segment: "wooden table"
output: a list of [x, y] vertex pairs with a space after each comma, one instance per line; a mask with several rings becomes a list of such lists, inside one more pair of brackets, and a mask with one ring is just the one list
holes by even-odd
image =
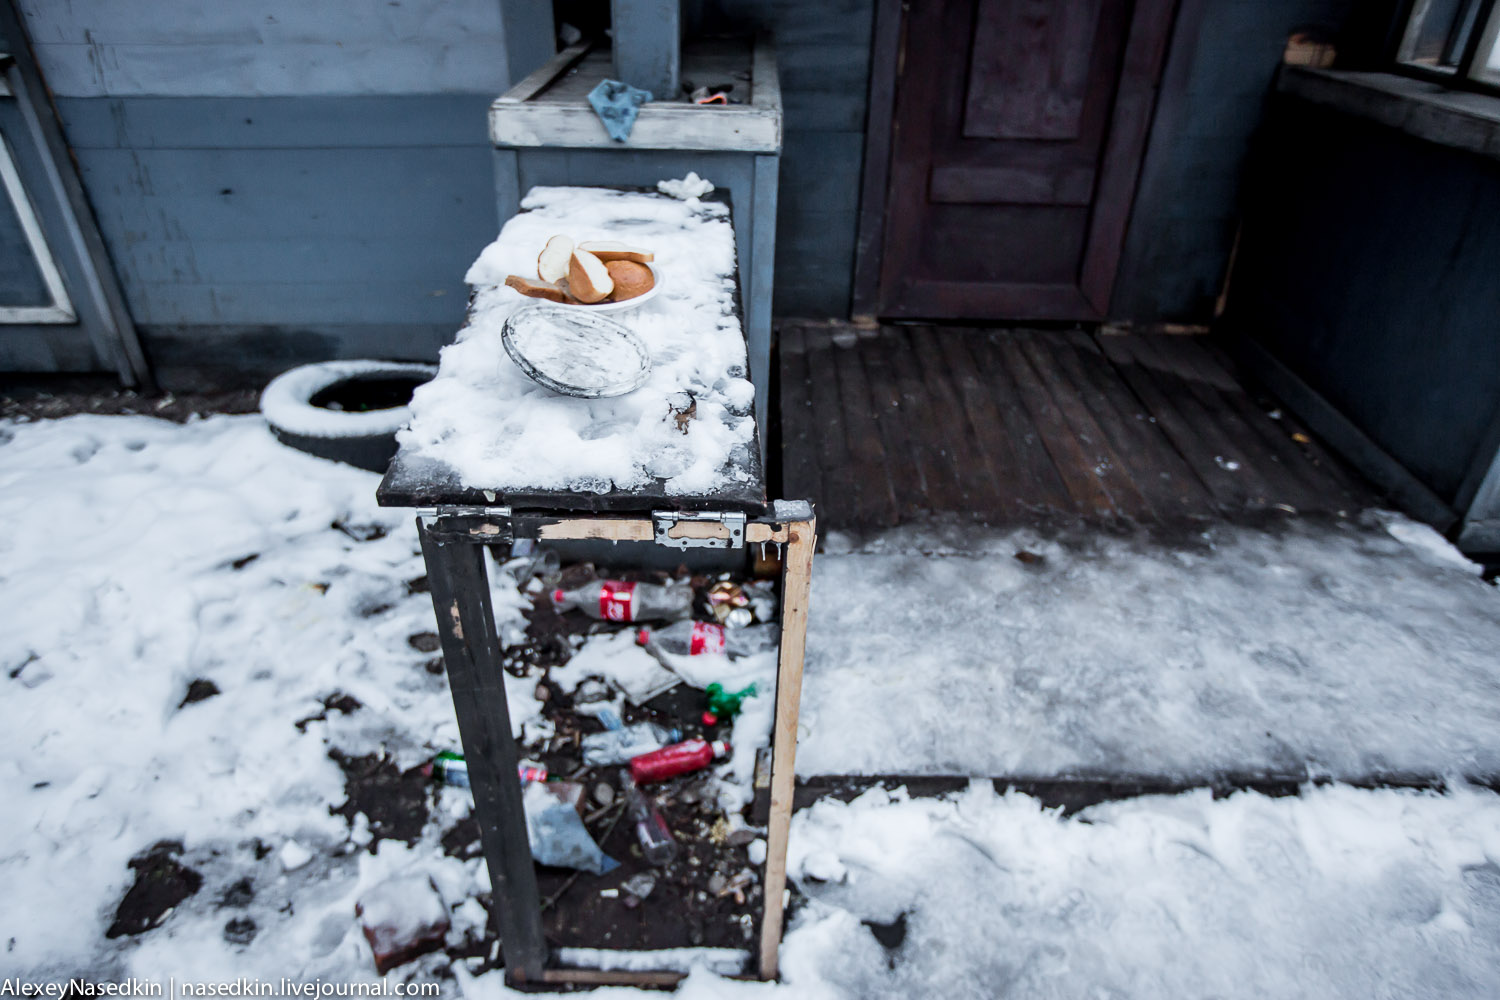
[[[758, 973], [774, 978], [782, 926], [786, 852], [794, 779], [794, 760], [815, 528], [808, 502], [767, 501], [754, 413], [716, 407], [714, 387], [744, 376], [745, 341], [738, 308], [738, 276], [730, 253], [727, 273], [696, 275], [687, 264], [660, 259], [666, 296], [672, 281], [705, 283], [703, 289], [677, 287], [677, 303], [643, 304], [636, 325], [653, 325], [654, 349], [669, 353], [694, 342], [725, 363], [724, 377], [710, 382], [700, 370], [691, 377], [701, 411], [725, 422], [712, 430], [743, 428], [742, 436], [727, 435], [718, 476], [702, 489], [678, 481], [619, 473], [637, 467], [613, 450], [598, 469], [569, 464], [576, 481], [538, 485], [538, 473], [507, 462], [513, 443], [485, 419], [454, 419], [454, 401], [494, 402], [510, 418], [525, 419], [529, 408], [547, 407], [561, 425], [608, 426], [622, 412], [649, 413], [659, 407], [662, 421], [675, 420], [672, 399], [679, 388], [656, 380], [615, 403], [545, 394], [515, 371], [492, 328], [497, 313], [522, 305], [510, 289], [480, 286], [471, 298], [470, 319], [456, 344], [445, 350], [437, 378], [412, 400], [413, 421], [378, 491], [381, 506], [418, 508], [418, 530], [493, 890], [507, 978], [512, 983], [673, 984], [682, 974], [549, 968], [505, 690], [501, 647], [494, 621], [483, 548], [529, 537], [543, 544], [592, 539], [723, 550], [726, 557], [751, 545], [783, 545], [781, 630], [772, 748], [771, 802]], [[631, 242], [633, 214], [678, 215], [649, 194], [615, 192], [612, 238]], [[511, 260], [536, 252], [509, 242], [532, 239], [536, 220], [517, 217], [485, 254]], [[725, 212], [703, 207], [703, 259], [713, 260], [712, 241], [734, 238]], [[723, 304], [717, 316], [681, 307], [685, 301]], [[543, 198], [549, 209], [566, 217], [566, 198]], [[599, 202], [580, 195], [595, 223]], [[629, 458], [632, 434], [617, 442]], [[634, 435], [651, 440], [652, 427]], [[631, 325], [629, 312], [613, 317]]]

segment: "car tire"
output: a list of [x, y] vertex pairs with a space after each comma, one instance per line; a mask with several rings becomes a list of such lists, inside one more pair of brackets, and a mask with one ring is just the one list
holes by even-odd
[[396, 451], [396, 433], [410, 418], [408, 405], [413, 391], [436, 374], [435, 364], [351, 360], [310, 364], [291, 369], [272, 380], [261, 395], [260, 409], [276, 438], [283, 444], [318, 457], [335, 461], [382, 474]]

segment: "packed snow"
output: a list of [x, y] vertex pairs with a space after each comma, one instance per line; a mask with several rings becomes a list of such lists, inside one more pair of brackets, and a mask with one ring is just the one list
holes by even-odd
[[[556, 490], [591, 493], [633, 489], [660, 480], [669, 496], [704, 495], [750, 480], [746, 462], [755, 434], [745, 341], [735, 302], [735, 245], [727, 208], [723, 204], [589, 188], [536, 187], [522, 201], [523, 212], [512, 218], [469, 270], [466, 280], [474, 289], [467, 325], [442, 353], [438, 376], [413, 395], [411, 425], [398, 436], [408, 460], [434, 460], [465, 486], [497, 491]], [[641, 338], [650, 354], [651, 372], [639, 389], [618, 397], [584, 399], [556, 394], [532, 382], [507, 355], [502, 344], [503, 323], [515, 310], [536, 303], [502, 284], [507, 274], [534, 275], [538, 253], [551, 236], [565, 233], [576, 241], [619, 240], [655, 253], [655, 267], [664, 277], [662, 294], [614, 317]]]
[[1358, 522], [1291, 520], [1267, 529], [1218, 525], [1175, 540], [1148, 535], [988, 533], [974, 529], [899, 531], [862, 542], [835, 534], [815, 563], [797, 766], [801, 774], [927, 774], [1045, 777], [1140, 773], [1202, 782], [1226, 774], [1356, 778], [1396, 774], [1500, 773], [1500, 593], [1432, 529], [1380, 512]]
[[[434, 626], [410, 514], [374, 506], [376, 476], [281, 448], [258, 417], [216, 417], [180, 426], [142, 417], [90, 417], [0, 426], [0, 593], [8, 623], [1, 636], [0, 869], [0, 976], [225, 983], [235, 978], [367, 983], [377, 977], [356, 910], [449, 922], [449, 943], [483, 939], [489, 879], [481, 861], [447, 856], [439, 839], [471, 806], [464, 789], [435, 788], [428, 824], [409, 841], [376, 836], [371, 818], [330, 813], [345, 801], [343, 774], [328, 752], [386, 754], [402, 769], [458, 744], [446, 683], [408, 639]], [[1358, 525], [1295, 521], [1275, 531], [1215, 528], [1195, 540], [894, 533], [858, 546], [835, 536], [817, 564], [799, 765], [987, 774], [1015, 763], [1139, 771], [1257, 764], [1248, 719], [1277, 719], [1289, 766], [1410, 768], [1452, 773], [1486, 767], [1483, 723], [1494, 701], [1495, 593], [1423, 529], [1385, 515]], [[728, 955], [681, 953], [671, 961], [694, 968], [679, 997], [1081, 996], [1497, 996], [1500, 985], [1500, 796], [1455, 780], [1444, 793], [1306, 786], [1294, 799], [1198, 792], [1099, 805], [1070, 818], [983, 783], [942, 799], [875, 790], [848, 804], [826, 800], [794, 817], [789, 869], [799, 895], [781, 951], [782, 983], [737, 983], [709, 969]], [[104, 937], [132, 878], [129, 859], [165, 840], [203, 884], [145, 933]], [[435, 953], [394, 969], [391, 980], [443, 982], [443, 995], [511, 997], [500, 974]], [[497, 627], [514, 641], [525, 597], [494, 573]], [[515, 733], [539, 722], [532, 680], [507, 678]], [[770, 696], [748, 701], [741, 724], [769, 726]], [[1047, 646], [1065, 690], [1043, 697]], [[601, 966], [645, 960], [601, 951], [574, 956]], [[1091, 711], [1080, 685], [1120, 711]], [[625, 654], [600, 648], [596, 665]]]
[[[434, 828], [414, 847], [385, 839], [375, 857], [356, 850], [350, 825], [328, 810], [344, 801], [344, 776], [327, 752], [386, 753], [405, 769], [459, 743], [444, 679], [427, 671], [407, 637], [433, 629], [431, 598], [407, 586], [424, 574], [409, 513], [374, 506], [376, 476], [281, 447], [259, 417], [217, 417], [180, 426], [147, 417], [80, 417], [0, 428], [0, 506], [10, 528], [0, 540], [0, 604], [7, 610], [0, 651], [7, 689], [1, 702], [0, 873], [9, 903], [0, 909], [0, 967], [39, 974], [84, 973], [99, 977], [297, 969], [338, 978], [371, 965], [352, 911], [361, 890], [400, 873], [432, 877], [450, 905], [460, 905], [488, 882], [480, 863], [444, 857]], [[106, 942], [103, 933], [133, 875], [126, 862], [159, 841], [179, 841], [204, 883], [156, 933]], [[508, 689], [518, 729], [540, 709], [524, 679]], [[248, 949], [226, 943], [222, 930], [230, 917], [253, 919], [258, 931]], [[497, 619], [508, 629], [521, 628], [520, 595], [497, 588]], [[219, 909], [219, 897], [247, 876], [255, 896], [243, 909]], [[349, 714], [323, 707], [332, 694], [351, 695], [362, 707]], [[219, 694], [186, 702], [194, 681], [210, 683]], [[454, 934], [476, 930], [475, 921], [456, 920]]]

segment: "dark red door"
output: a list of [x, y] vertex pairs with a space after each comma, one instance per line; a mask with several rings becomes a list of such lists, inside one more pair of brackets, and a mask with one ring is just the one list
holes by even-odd
[[1173, 0], [945, 0], [908, 4], [898, 65], [877, 310], [883, 317], [921, 319], [1102, 319], [1106, 315], [1170, 24]]

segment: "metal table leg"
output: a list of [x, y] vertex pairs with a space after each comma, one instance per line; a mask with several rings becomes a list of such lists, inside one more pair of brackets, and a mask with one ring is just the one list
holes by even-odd
[[473, 532], [443, 531], [441, 518], [432, 525], [418, 517], [418, 527], [448, 677], [468, 768], [483, 849], [489, 868], [507, 979], [515, 983], [540, 982], [546, 957], [537, 884], [525, 821], [516, 745], [512, 735], [501, 654], [490, 597], [483, 542], [503, 540], [494, 533], [474, 537]]

